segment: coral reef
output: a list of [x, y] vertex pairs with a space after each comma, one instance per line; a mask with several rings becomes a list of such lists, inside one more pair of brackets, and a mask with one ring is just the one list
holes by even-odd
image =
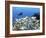
[[27, 17], [19, 18], [21, 19], [16, 19], [16, 21], [12, 24], [14, 25], [13, 30], [37, 30], [38, 29], [39, 31], [40, 27], [40, 19], [35, 19], [37, 18], [32, 16], [32, 17], [25, 16]]

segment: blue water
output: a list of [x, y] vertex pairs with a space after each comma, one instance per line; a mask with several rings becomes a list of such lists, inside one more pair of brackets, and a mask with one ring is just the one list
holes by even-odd
[[[21, 7], [13, 7], [12, 10], [12, 15], [13, 13], [12, 18], [21, 18], [23, 15], [23, 17], [27, 16], [31, 16], [36, 13], [39, 13], [40, 12], [40, 8], [33, 8]], [[19, 14], [20, 14], [20, 15], [19, 16]]]
[[17, 19], [27, 16], [31, 16], [35, 14], [36, 13], [40, 13], [40, 8], [33, 8], [21, 7], [13, 7], [12, 10], [12, 22], [14, 22], [17, 17]]

